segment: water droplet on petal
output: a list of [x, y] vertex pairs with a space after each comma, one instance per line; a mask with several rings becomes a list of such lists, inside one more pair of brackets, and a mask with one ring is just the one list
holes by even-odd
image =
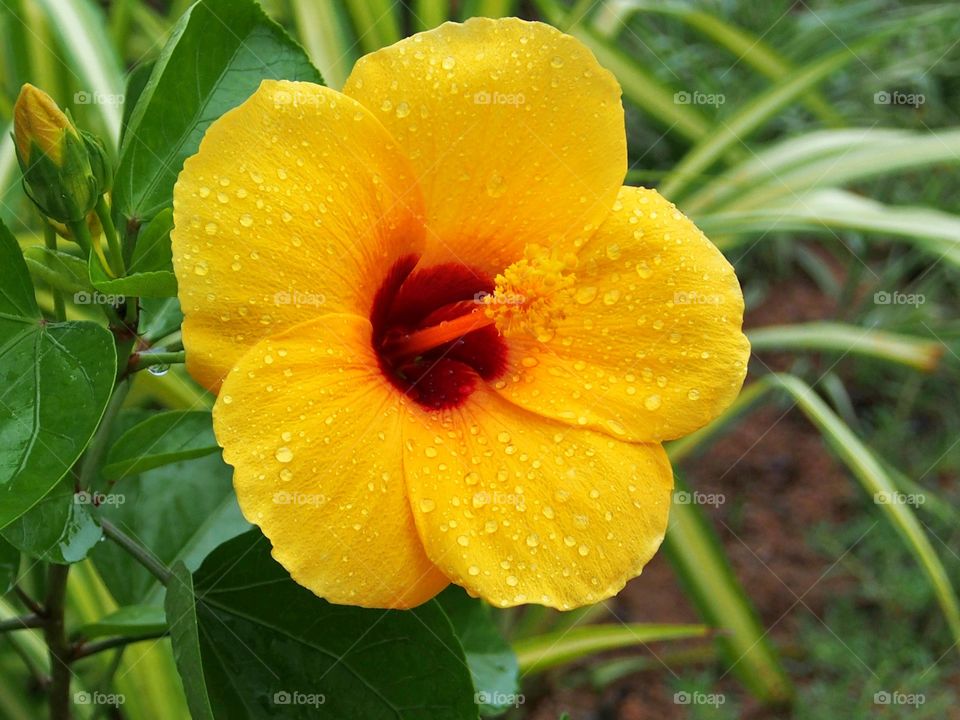
[[282, 463], [287, 463], [292, 461], [293, 457], [293, 453], [287, 446], [282, 446], [275, 451], [275, 456], [278, 461]]

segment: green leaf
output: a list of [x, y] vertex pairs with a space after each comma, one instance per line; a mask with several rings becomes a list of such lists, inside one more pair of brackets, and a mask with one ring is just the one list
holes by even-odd
[[72, 466], [90, 441], [110, 397], [116, 373], [116, 358], [112, 336], [106, 329], [89, 322], [49, 323], [42, 318], [36, 303], [26, 265], [15, 239], [0, 223], [0, 529], [28, 510], [53, 489]]
[[692, 182], [698, 180], [710, 166], [730, 150], [739, 147], [747, 137], [801, 96], [844, 65], [857, 57], [855, 50], [845, 46], [844, 49], [810, 63], [795, 71], [741, 107], [737, 112], [699, 139], [697, 143], [671, 171], [657, 188], [663, 195], [672, 200], [679, 198]]
[[944, 345], [938, 341], [848, 324], [823, 321], [799, 324], [772, 326], [751, 329], [747, 333], [753, 351], [773, 351], [780, 352], [804, 350], [833, 352], [842, 355], [849, 354], [882, 359], [929, 372], [936, 368], [945, 349]]
[[206, 411], [171, 411], [154, 415], [129, 430], [118, 439], [109, 452], [102, 474], [109, 479], [117, 479], [175, 462], [204, 456], [217, 451], [219, 447], [213, 434], [211, 413]]
[[141, 335], [147, 342], [152, 343], [178, 330], [183, 322], [183, 317], [177, 296], [168, 298], [144, 298], [141, 303], [141, 318], [140, 329]]
[[79, 628], [78, 633], [84, 637], [90, 639], [108, 636], [122, 636], [137, 637], [153, 635], [164, 632], [167, 628], [166, 615], [163, 607], [151, 605], [133, 605], [122, 607], [94, 622], [86, 624]]
[[761, 238], [778, 231], [801, 231], [824, 232], [835, 237], [839, 231], [851, 230], [877, 235], [906, 244], [960, 268], [960, 217], [932, 208], [890, 206], [843, 190], [823, 189], [790, 198], [785, 204], [741, 212], [725, 212], [697, 217], [697, 224], [706, 234], [730, 236], [715, 239], [719, 248], [727, 249], [745, 241], [752, 234], [758, 234]]
[[[232, 470], [218, 454], [155, 468], [136, 477], [124, 478], [121, 485], [125, 501], [122, 505], [104, 506], [100, 514], [146, 547], [160, 561], [170, 567], [180, 560], [190, 569], [196, 569], [208, 553], [226, 540], [249, 529], [238, 507], [232, 485]], [[106, 585], [121, 605], [162, 603], [163, 588], [155, 578], [114, 543], [100, 543], [91, 555]]]
[[89, 257], [89, 277], [94, 286], [105, 293], [135, 297], [174, 297], [177, 292], [176, 280], [172, 267], [172, 254], [170, 242], [170, 233], [173, 227], [173, 212], [171, 208], [166, 208], [156, 215], [149, 223], [142, 227], [138, 235], [126, 277], [114, 278], [108, 275], [96, 253], [91, 253]]
[[[93, 515], [93, 496], [88, 493], [75, 493], [72, 478], [67, 477], [27, 512], [2, 530], [2, 534], [5, 539], [24, 553], [42, 561], [60, 564], [71, 564], [83, 560], [102, 537], [102, 530]], [[107, 496], [109, 502], [119, 496]]]
[[[724, 632], [715, 638], [726, 665], [754, 695], [765, 701], [775, 703], [784, 702], [793, 696], [793, 689], [774, 649], [760, 624], [756, 611], [743, 587], [734, 574], [722, 545], [696, 504], [674, 502], [671, 510], [668, 528], [663, 548], [672, 563], [686, 594], [706, 622]], [[675, 484], [679, 491], [687, 490], [678, 477]]]
[[874, 454], [810, 387], [797, 377], [786, 374], [772, 374], [769, 379], [774, 386], [786, 391], [808, 418], [818, 429], [832, 450], [848, 467], [900, 536], [923, 570], [939, 602], [955, 644], [960, 642], [960, 602], [949, 576], [916, 515], [907, 503], [898, 501], [902, 493]]
[[127, 76], [122, 118], [121, 143], [125, 135], [134, 109], [149, 80], [156, 62], [149, 61], [139, 64], [131, 70]]
[[479, 599], [470, 598], [461, 588], [451, 585], [436, 598], [451, 622], [465, 654], [472, 678], [481, 716], [496, 716], [516, 705], [519, 693], [517, 660], [512, 649], [501, 634], [494, 620], [490, 607]]
[[17, 578], [20, 564], [20, 553], [18, 549], [0, 537], [0, 595], [4, 594], [10, 589]]
[[194, 576], [192, 589], [183, 568], [177, 569], [168, 589], [167, 613], [175, 655], [194, 718], [246, 719], [272, 717], [295, 718], [362, 718], [366, 720], [454, 720], [478, 718], [467, 662], [449, 621], [436, 600], [409, 611], [390, 611], [329, 604], [291, 580], [285, 569], [270, 557], [270, 544], [256, 529], [224, 544], [210, 555]]
[[38, 0], [37, 5], [47, 17], [50, 26], [56, 34], [64, 51], [65, 57], [60, 61], [77, 80], [79, 92], [74, 101], [96, 115], [109, 139], [109, 143], [114, 149], [119, 141], [122, 116], [122, 103], [120, 99], [124, 90], [121, 64], [106, 33], [106, 24], [101, 10], [91, 0]]
[[172, 646], [177, 668], [182, 680], [188, 706], [193, 720], [213, 720], [214, 716], [206, 686], [203, 659], [201, 654], [200, 631], [197, 614], [197, 608], [192, 575], [182, 562], [176, 564], [172, 569], [172, 576], [165, 602], [165, 613], [170, 629]]
[[71, 294], [79, 292], [89, 292], [92, 288], [88, 275], [87, 264], [83, 259], [67, 252], [51, 249], [43, 246], [35, 245], [24, 249], [23, 253], [26, 264], [31, 276], [41, 280], [55, 289]]
[[588, 625], [524, 639], [514, 644], [517, 659], [524, 675], [543, 671], [553, 667], [578, 660], [606, 650], [645, 645], [654, 642], [707, 636], [709, 629], [700, 625], [636, 624]]
[[172, 205], [172, 188], [185, 159], [196, 152], [203, 134], [213, 121], [248, 98], [264, 79], [306, 80], [319, 83], [322, 79], [299, 46], [251, 0], [200, 0], [180, 19], [162, 52], [132, 114], [124, 140], [114, 190], [114, 206], [123, 218], [149, 220], [161, 210]]

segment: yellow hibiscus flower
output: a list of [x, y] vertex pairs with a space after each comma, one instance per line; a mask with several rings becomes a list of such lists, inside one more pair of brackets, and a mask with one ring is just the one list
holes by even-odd
[[697, 228], [654, 190], [622, 186], [627, 153], [619, 85], [582, 44], [548, 25], [517, 20], [476, 19], [416, 35], [359, 60], [342, 93], [308, 83], [265, 81], [251, 98], [213, 123], [175, 185], [173, 245], [189, 371], [203, 385], [219, 391], [213, 420], [244, 514], [272, 540], [274, 556], [302, 586], [335, 603], [402, 608], [425, 602], [451, 581], [501, 607], [531, 602], [567, 609], [610, 597], [641, 570], [664, 539], [673, 476], [661, 443], [703, 426], [731, 402], [742, 386], [750, 346], [741, 331], [743, 300], [733, 269]]

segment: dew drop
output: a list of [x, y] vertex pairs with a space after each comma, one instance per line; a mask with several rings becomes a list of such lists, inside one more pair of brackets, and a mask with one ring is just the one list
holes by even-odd
[[644, 401], [644, 405], [647, 410], [654, 411], [658, 409], [661, 405], [661, 399], [659, 395], [655, 394], [647, 397]]
[[240, 224], [244, 227], [251, 227], [253, 224], [253, 218], [248, 214], [243, 214], [239, 220]]
[[441, 65], [444, 70], [450, 70], [454, 68], [456, 63], [455, 58], [451, 56], [447, 56], [442, 61]]
[[598, 292], [596, 287], [586, 286], [578, 289], [575, 295], [575, 301], [580, 304], [585, 305], [591, 303], [596, 297]]
[[293, 453], [287, 446], [282, 446], [276, 450], [275, 454], [276, 460], [282, 463], [287, 463], [293, 460]]
[[435, 502], [432, 499], [424, 499], [420, 500], [419, 505], [421, 512], [428, 513], [434, 510], [436, 506]]

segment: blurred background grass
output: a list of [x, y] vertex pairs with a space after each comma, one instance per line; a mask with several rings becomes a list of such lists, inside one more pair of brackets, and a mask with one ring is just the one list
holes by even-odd
[[[667, 549], [618, 598], [584, 612], [562, 616], [535, 608], [501, 615], [525, 665], [525, 704], [510, 715], [519, 718], [692, 718], [957, 717], [960, 556], [957, 516], [960, 446], [958, 272], [960, 265], [960, 78], [960, 7], [954, 3], [718, 0], [714, 2], [433, 0], [263, 0], [265, 10], [300, 40], [332, 88], [340, 87], [357, 57], [416, 31], [473, 15], [515, 15], [549, 22], [584, 39], [623, 84], [631, 162], [628, 183], [659, 187], [710, 234], [736, 266], [748, 304], [747, 322], [756, 350], [744, 402], [708, 429], [672, 448], [680, 477], [695, 491], [724, 502], [676, 504]], [[125, 107], [85, 102], [83, 93], [121, 93], [144, 75], [188, 1], [1, 0], [0, 16], [0, 125], [8, 126], [14, 97], [25, 80], [47, 89], [88, 128], [115, 139]], [[124, 659], [123, 684], [141, 701], [124, 706], [123, 717], [182, 717], [184, 710], [164, 645]], [[38, 712], [21, 659], [42, 666], [42, 652], [27, 633], [0, 638], [0, 717], [30, 718]], [[0, 146], [0, 216], [30, 244], [38, 225], [21, 190], [7, 132]], [[720, 629], [712, 640], [651, 644], [623, 623], [702, 621]], [[189, 406], [200, 393], [181, 373], [143, 379], [140, 401], [172, 407]], [[111, 604], [91, 565], [70, 584], [75, 614], [97, 617]], [[625, 628], [612, 653], [580, 631], [599, 622]], [[923, 496], [923, 504], [877, 503], [876, 492]], [[897, 693], [922, 696], [923, 704], [884, 704]], [[563, 650], [569, 654], [547, 671], [543, 659]]]

